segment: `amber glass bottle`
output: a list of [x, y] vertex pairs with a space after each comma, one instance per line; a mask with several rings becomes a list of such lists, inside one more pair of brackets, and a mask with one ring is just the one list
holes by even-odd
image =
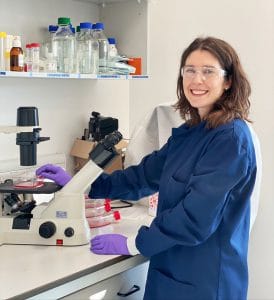
[[10, 71], [14, 71], [23, 72], [24, 70], [24, 62], [23, 51], [21, 47], [21, 44], [20, 37], [14, 37], [14, 38], [12, 46], [10, 53]]

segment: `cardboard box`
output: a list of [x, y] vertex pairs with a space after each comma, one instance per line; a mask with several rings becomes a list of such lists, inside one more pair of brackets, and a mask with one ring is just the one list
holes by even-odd
[[[90, 151], [95, 147], [95, 143], [90, 141], [78, 139], [76, 139], [73, 145], [70, 153], [74, 158], [74, 171], [76, 172], [78, 171], [87, 163]], [[121, 140], [115, 147], [119, 155], [118, 155], [112, 159], [104, 169], [105, 173], [111, 173], [116, 170], [120, 170], [123, 169], [123, 148], [124, 150], [127, 146], [127, 142], [125, 140]]]

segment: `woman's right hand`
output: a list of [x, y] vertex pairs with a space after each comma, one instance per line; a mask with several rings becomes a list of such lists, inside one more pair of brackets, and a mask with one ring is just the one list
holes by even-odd
[[50, 179], [54, 181], [57, 184], [61, 186], [63, 186], [70, 181], [71, 177], [64, 169], [59, 166], [51, 164], [47, 164], [42, 166], [36, 170], [36, 175], [41, 177]]

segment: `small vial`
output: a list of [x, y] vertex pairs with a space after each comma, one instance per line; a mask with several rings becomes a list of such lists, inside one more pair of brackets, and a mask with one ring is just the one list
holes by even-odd
[[21, 47], [21, 41], [19, 36], [15, 36], [13, 40], [12, 47], [10, 53], [10, 71], [24, 72], [24, 60], [23, 51]]
[[7, 35], [6, 32], [0, 32], [0, 70], [5, 70], [5, 47]]
[[13, 39], [14, 39], [13, 35], [9, 35], [9, 33], [6, 38], [5, 45], [5, 69], [6, 71], [10, 71], [10, 52], [12, 47]]
[[33, 43], [31, 44], [32, 56], [32, 71], [35, 72], [39, 72], [39, 68], [40, 52], [40, 44], [38, 43]]
[[32, 49], [31, 44], [26, 44], [25, 62], [25, 71], [28, 72], [32, 72]]

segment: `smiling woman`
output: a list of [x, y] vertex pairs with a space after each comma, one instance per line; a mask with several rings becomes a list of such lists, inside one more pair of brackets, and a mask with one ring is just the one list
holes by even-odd
[[251, 93], [251, 89], [236, 52], [231, 46], [224, 41], [219, 39], [209, 37], [207, 38], [199, 38], [195, 39], [182, 55], [177, 85], [177, 94], [179, 100], [175, 106], [180, 112], [182, 117], [191, 125], [197, 124], [202, 120], [207, 120], [207, 126], [212, 128], [237, 118], [248, 120], [248, 116], [250, 103], [248, 99]]
[[[150, 226], [141, 226], [136, 235], [131, 239], [119, 234], [108, 234], [100, 235], [91, 240], [91, 251], [97, 254], [122, 254], [133, 255], [139, 252], [150, 259], [144, 299], [148, 300], [155, 299], [160, 300], [239, 299], [243, 300], [247, 298], [248, 276], [247, 255], [250, 225], [251, 200], [257, 173], [257, 166], [252, 137], [246, 121], [248, 116], [250, 87], [235, 52], [226, 42], [213, 38], [196, 39], [183, 53], [177, 87], [178, 99], [176, 106], [186, 123], [173, 130], [171, 136], [162, 148], [144, 157], [139, 164], [108, 174], [103, 173], [92, 183], [89, 195], [92, 199], [104, 198], [130, 200], [136, 200], [158, 192], [158, 203], [157, 214]], [[59, 180], [67, 176], [62, 169], [57, 169]]]
[[212, 111], [215, 102], [219, 100], [224, 92], [230, 87], [230, 80], [225, 78], [226, 71], [222, 69], [219, 62], [209, 51], [203, 50], [196, 50], [191, 53], [186, 60], [186, 65], [182, 68], [183, 72], [183, 84], [184, 92], [191, 106], [197, 109], [201, 119], [205, 119], [208, 114]]

